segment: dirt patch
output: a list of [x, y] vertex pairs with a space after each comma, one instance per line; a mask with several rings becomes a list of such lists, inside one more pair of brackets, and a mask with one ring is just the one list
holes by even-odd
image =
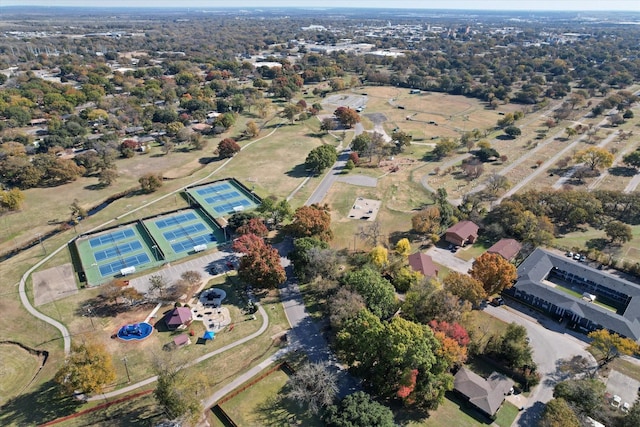
[[73, 294], [77, 294], [78, 291], [74, 277], [73, 268], [71, 262], [45, 270], [37, 272], [33, 274], [34, 305], [39, 306], [54, 301], [65, 298]]
[[416, 163], [416, 159], [404, 158], [394, 158], [391, 160], [384, 160], [379, 163], [378, 167], [386, 173], [394, 173], [399, 171], [401, 167], [406, 166], [412, 166]]
[[369, 221], [373, 221], [375, 220], [381, 205], [381, 201], [377, 200], [369, 199], [358, 197], [355, 201], [349, 213], [348, 217], [354, 219], [360, 219]]

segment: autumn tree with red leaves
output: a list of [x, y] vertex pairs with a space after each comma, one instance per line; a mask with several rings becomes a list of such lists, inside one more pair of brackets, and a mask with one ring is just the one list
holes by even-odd
[[355, 124], [360, 122], [360, 117], [356, 111], [351, 109], [347, 107], [340, 107], [335, 110], [334, 114], [337, 119], [341, 124], [347, 128], [351, 128]]
[[266, 237], [268, 234], [268, 230], [264, 223], [262, 219], [258, 218], [251, 218], [247, 223], [236, 229], [236, 234], [240, 235], [253, 234], [262, 238]]
[[473, 278], [481, 282], [485, 291], [489, 295], [501, 292], [504, 288], [510, 288], [517, 277], [516, 267], [500, 255], [486, 252], [474, 261], [472, 268], [469, 273]]
[[258, 288], [273, 288], [286, 281], [286, 275], [284, 269], [280, 263], [280, 258], [277, 250], [270, 245], [266, 244], [262, 238], [254, 234], [245, 234], [234, 241], [233, 246], [234, 251], [243, 253], [238, 270], [238, 276], [244, 281]]
[[466, 329], [456, 322], [450, 323], [443, 321], [432, 320], [429, 325], [433, 331], [436, 338], [441, 344], [441, 348], [437, 351], [437, 355], [444, 358], [450, 366], [460, 365], [466, 361], [467, 357], [467, 346], [470, 340]]
[[230, 138], [224, 138], [218, 145], [218, 154], [220, 158], [230, 158], [232, 157], [241, 150], [241, 148], [234, 139]]
[[289, 233], [295, 237], [315, 237], [323, 241], [330, 241], [334, 237], [330, 228], [331, 220], [328, 207], [314, 204], [310, 206], [302, 206], [295, 211], [293, 221], [289, 226]]

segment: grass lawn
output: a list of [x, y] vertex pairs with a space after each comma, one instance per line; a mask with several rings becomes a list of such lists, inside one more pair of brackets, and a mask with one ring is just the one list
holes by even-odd
[[14, 344], [5, 343], [0, 345], [0, 371], [3, 379], [0, 383], [0, 405], [8, 399], [18, 395], [29, 383], [36, 374], [41, 364], [41, 360], [24, 349]]
[[458, 427], [470, 427], [487, 426], [491, 424], [489, 420], [467, 406], [452, 393], [448, 392], [444, 401], [436, 410], [430, 412], [428, 418], [418, 419], [414, 420], [408, 419], [397, 420], [407, 427], [441, 427], [445, 426]]
[[466, 261], [476, 258], [483, 254], [490, 246], [486, 246], [484, 242], [476, 242], [471, 246], [459, 249], [456, 254], [456, 258], [457, 257]]
[[289, 400], [284, 397], [284, 390], [289, 376], [281, 370], [277, 370], [220, 406], [238, 426], [278, 426], [287, 425], [322, 426], [320, 420], [314, 417], [307, 416], [295, 402]]
[[467, 330], [472, 341], [479, 343], [483, 347], [492, 335], [502, 333], [507, 329], [508, 324], [480, 310], [473, 310], [467, 314], [461, 323]]
[[516, 406], [509, 402], [505, 401], [497, 412], [496, 417], [495, 423], [502, 427], [510, 427], [513, 422], [518, 414], [519, 410]]

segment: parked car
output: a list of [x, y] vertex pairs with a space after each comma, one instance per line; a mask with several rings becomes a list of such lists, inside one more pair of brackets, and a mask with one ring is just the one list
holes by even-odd
[[581, 257], [580, 255], [579, 261], [582, 262], [586, 262], [586, 256], [582, 255]]
[[573, 252], [569, 251], [570, 252], [567, 252], [566, 256], [570, 258], [573, 258], [573, 254], [574, 256]]
[[581, 256], [579, 253], [575, 253], [573, 257], [574, 260], [580, 260]]
[[491, 299], [490, 304], [493, 306], [500, 306], [504, 305], [504, 301], [503, 298], [499, 297], [498, 297]]

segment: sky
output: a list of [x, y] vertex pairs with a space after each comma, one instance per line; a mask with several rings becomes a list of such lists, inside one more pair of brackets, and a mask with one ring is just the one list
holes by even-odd
[[23, 5], [109, 7], [243, 7], [249, 8], [272, 7], [365, 7], [381, 8], [456, 9], [511, 10], [567, 10], [640, 11], [640, 0], [445, 0], [354, 0], [348, 1], [338, 0], [235, 0], [231, 2], [216, 0], [67, 0], [0, 0], [0, 6]]

